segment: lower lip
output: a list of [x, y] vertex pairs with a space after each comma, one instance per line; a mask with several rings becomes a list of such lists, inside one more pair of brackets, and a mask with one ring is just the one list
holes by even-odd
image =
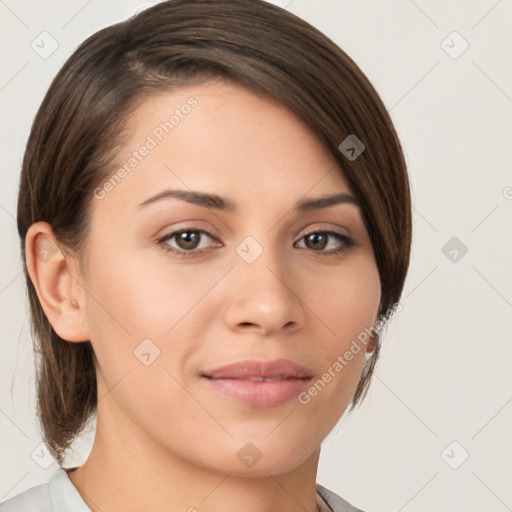
[[254, 407], [267, 408], [278, 406], [296, 397], [309, 383], [311, 379], [289, 379], [277, 381], [251, 381], [235, 379], [215, 379], [204, 377], [208, 384], [218, 390], [246, 404]]

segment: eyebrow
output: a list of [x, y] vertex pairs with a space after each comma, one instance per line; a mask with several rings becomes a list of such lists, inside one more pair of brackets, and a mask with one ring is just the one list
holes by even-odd
[[[142, 208], [159, 201], [170, 199], [179, 199], [201, 207], [210, 208], [221, 211], [236, 211], [236, 204], [218, 195], [203, 192], [180, 190], [165, 190], [149, 198], [138, 206]], [[294, 206], [295, 211], [306, 212], [326, 208], [334, 205], [348, 203], [360, 207], [360, 203], [357, 198], [349, 194], [341, 193], [310, 199], [300, 199]]]

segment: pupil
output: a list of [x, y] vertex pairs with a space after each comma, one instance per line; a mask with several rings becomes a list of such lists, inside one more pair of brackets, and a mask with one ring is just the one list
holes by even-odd
[[198, 232], [194, 232], [190, 231], [191, 232], [184, 232], [179, 235], [178, 239], [180, 247], [184, 249], [194, 249], [198, 243], [200, 234]]
[[308, 235], [307, 239], [306, 244], [309, 248], [314, 248], [312, 249], [318, 248], [322, 249], [326, 247], [327, 242], [325, 234], [317, 234], [313, 233], [313, 234]]

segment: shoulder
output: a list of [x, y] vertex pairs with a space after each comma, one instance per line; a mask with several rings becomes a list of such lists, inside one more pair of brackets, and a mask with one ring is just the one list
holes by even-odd
[[45, 484], [38, 485], [27, 490], [0, 504], [0, 512], [67, 512], [72, 509], [75, 512], [90, 512], [90, 510], [82, 499], [80, 495], [69, 479], [65, 469], [61, 468], [51, 476], [50, 480]]
[[364, 512], [355, 507], [335, 493], [329, 490], [317, 483], [316, 486], [317, 491], [327, 504], [331, 508], [332, 512]]
[[53, 511], [49, 497], [48, 486], [47, 484], [43, 484], [31, 488], [23, 492], [4, 502], [0, 503], [0, 512], [19, 512], [23, 511], [30, 512], [40, 511], [42, 512]]

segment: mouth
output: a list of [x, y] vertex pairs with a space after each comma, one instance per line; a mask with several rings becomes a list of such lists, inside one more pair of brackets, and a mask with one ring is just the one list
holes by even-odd
[[[295, 378], [291, 377], [273, 377], [273, 378], [257, 376], [251, 376], [253, 377], [239, 378], [232, 378], [229, 380], [236, 380], [254, 382], [275, 382], [285, 380], [291, 380]], [[213, 378], [211, 377], [206, 377], [209, 378]]]
[[204, 372], [202, 376], [217, 379], [255, 379], [259, 380], [266, 379], [273, 379], [277, 380], [309, 378], [312, 376], [311, 372], [305, 367], [288, 359], [281, 359], [265, 361], [251, 359], [247, 359], [228, 364], [221, 367]]
[[206, 372], [201, 376], [206, 385], [228, 397], [253, 407], [266, 408], [275, 407], [281, 405], [295, 397], [307, 386], [312, 379], [312, 373], [304, 367], [285, 358], [273, 361], [266, 361], [246, 360], [234, 363]]

